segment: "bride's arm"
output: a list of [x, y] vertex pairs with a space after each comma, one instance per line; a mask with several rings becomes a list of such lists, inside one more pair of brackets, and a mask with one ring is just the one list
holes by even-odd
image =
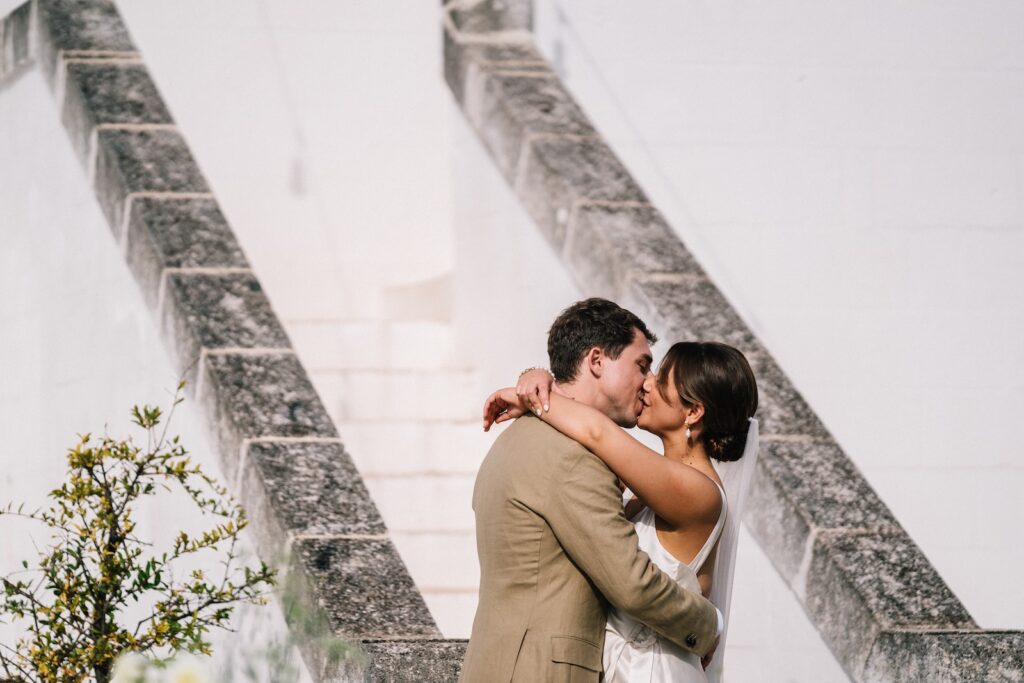
[[[535, 410], [534, 414], [597, 455], [640, 498], [660, 517], [675, 525], [691, 524], [697, 521], [715, 521], [719, 513], [721, 501], [717, 488], [709, 478], [695, 469], [662, 456], [631, 436], [600, 411], [555, 393], [549, 396], [549, 411]], [[518, 416], [531, 409], [529, 399], [510, 387], [494, 393], [486, 400], [484, 413], [485, 429], [492, 423]]]
[[692, 524], [697, 521], [716, 520], [720, 510], [720, 495], [712, 480], [694, 468], [667, 458], [647, 447], [598, 410], [552, 392], [549, 398], [550, 411], [540, 413], [539, 417], [595, 454], [642, 500], [660, 517], [676, 525]]

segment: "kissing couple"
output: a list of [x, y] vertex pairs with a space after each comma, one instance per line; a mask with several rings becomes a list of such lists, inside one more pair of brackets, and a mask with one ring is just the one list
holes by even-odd
[[[633, 681], [716, 683], [720, 682], [740, 514], [757, 455], [757, 384], [746, 358], [735, 348], [715, 342], [680, 342], [670, 346], [655, 375], [650, 347], [657, 339], [640, 318], [610, 301], [595, 298], [578, 302], [559, 314], [547, 337], [550, 371], [532, 368], [520, 375], [517, 386], [498, 390], [485, 400], [483, 415], [485, 431], [494, 423], [516, 420], [499, 435], [479, 468], [473, 494], [480, 573], [479, 602], [460, 680], [466, 683], [505, 681], [532, 683], [547, 681], [623, 683]], [[624, 430], [636, 426], [662, 438], [663, 453], [651, 450]]]

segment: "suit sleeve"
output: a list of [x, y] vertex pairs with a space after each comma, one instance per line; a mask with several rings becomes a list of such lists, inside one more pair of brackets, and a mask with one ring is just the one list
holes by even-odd
[[609, 602], [683, 648], [702, 656], [713, 646], [717, 630], [717, 616], [714, 606], [702, 596], [684, 589], [656, 566], [638, 546], [638, 538], [632, 524], [625, 517], [613, 474], [595, 455], [582, 449], [564, 458], [561, 475], [542, 512], [558, 541], [569, 557], [593, 582]]

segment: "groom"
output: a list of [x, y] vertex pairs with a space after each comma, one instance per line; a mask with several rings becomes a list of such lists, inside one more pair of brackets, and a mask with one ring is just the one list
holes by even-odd
[[[684, 649], [704, 656], [718, 640], [717, 611], [710, 601], [681, 587], [639, 550], [637, 534], [623, 513], [615, 475], [593, 454], [528, 413], [511, 424], [497, 439], [479, 469], [473, 496], [478, 552], [481, 569], [479, 604], [460, 680], [465, 683], [504, 681], [535, 683], [552, 680], [597, 682], [600, 678], [607, 606], [612, 603]], [[551, 370], [562, 392], [605, 413], [623, 427], [633, 427], [641, 410], [642, 384], [652, 362], [649, 344], [657, 340], [638, 317], [608, 300], [588, 298], [563, 311], [549, 330], [548, 347]]]

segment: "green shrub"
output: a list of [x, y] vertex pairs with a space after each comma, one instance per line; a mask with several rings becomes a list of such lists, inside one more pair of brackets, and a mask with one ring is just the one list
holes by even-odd
[[[241, 566], [236, 552], [239, 534], [248, 524], [244, 510], [229, 496], [225, 488], [193, 463], [177, 437], [167, 439], [167, 425], [158, 430], [163, 412], [158, 407], [132, 408], [132, 421], [146, 432], [146, 448], [138, 447], [133, 441], [83, 435], [67, 455], [67, 477], [62, 485], [49, 493], [50, 505], [30, 513], [10, 503], [0, 514], [28, 517], [51, 529], [52, 543], [40, 551], [34, 567], [24, 560], [24, 571], [1, 579], [0, 614], [24, 624], [26, 635], [12, 645], [0, 644], [0, 667], [8, 679], [30, 683], [109, 682], [113, 661], [124, 651], [144, 653], [157, 658], [178, 651], [209, 655], [208, 632], [214, 628], [227, 628], [234, 606], [240, 602], [263, 603], [276, 575], [264, 562], [257, 567]], [[142, 498], [181, 488], [204, 515], [214, 518], [212, 526], [195, 537], [182, 531], [163, 553], [135, 536], [134, 505]], [[223, 573], [212, 579], [199, 569], [180, 579], [173, 578], [172, 567], [183, 558], [200, 554], [220, 556]], [[136, 602], [147, 606], [148, 614], [135, 623], [125, 623], [124, 608]], [[181, 401], [182, 382], [173, 400], [171, 412]]]

